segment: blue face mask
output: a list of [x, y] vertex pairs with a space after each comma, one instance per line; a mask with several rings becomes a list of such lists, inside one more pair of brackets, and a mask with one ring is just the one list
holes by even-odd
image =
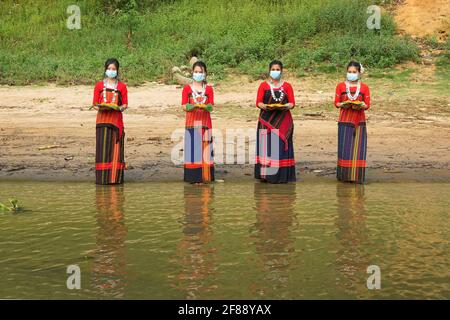
[[280, 71], [272, 70], [274, 71], [270, 71], [270, 77], [273, 79], [277, 80], [281, 78], [281, 71]]
[[357, 81], [359, 77], [358, 74], [359, 73], [347, 73], [347, 80], [350, 81]]
[[205, 80], [205, 74], [203, 73], [193, 73], [193, 80], [199, 82], [201, 82]]
[[111, 78], [116, 78], [117, 76], [117, 71], [115, 70], [106, 70], [105, 73], [106, 77]]

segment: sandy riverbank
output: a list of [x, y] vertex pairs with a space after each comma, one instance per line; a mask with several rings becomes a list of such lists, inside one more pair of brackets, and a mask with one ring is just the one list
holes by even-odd
[[[0, 108], [2, 115], [0, 125], [0, 179], [63, 180], [93, 180], [95, 140], [95, 112], [86, 110], [91, 101], [92, 88], [87, 86], [61, 87], [48, 85], [21, 87], [0, 87]], [[369, 180], [407, 178], [415, 178], [450, 181], [450, 119], [448, 95], [436, 95], [432, 87], [426, 92], [420, 92], [420, 87], [393, 87], [376, 80], [372, 84], [373, 109], [368, 112], [368, 152]], [[184, 128], [184, 115], [179, 106], [181, 89], [174, 85], [147, 84], [143, 86], [129, 88], [130, 109], [125, 113], [127, 181], [156, 180], [182, 180], [182, 168], [173, 164], [170, 157], [172, 149], [179, 141], [170, 141], [173, 130]], [[326, 176], [333, 177], [336, 157], [337, 112], [331, 105], [334, 92], [335, 80], [293, 80], [298, 106], [293, 113], [295, 124], [294, 138], [297, 166], [300, 176]], [[258, 83], [241, 82], [228, 85], [220, 84], [216, 86], [216, 101], [217, 107], [212, 116], [214, 128], [225, 134], [225, 129], [255, 129], [258, 111], [254, 107], [255, 94]], [[217, 179], [251, 179], [252, 165], [227, 165], [217, 165]]]

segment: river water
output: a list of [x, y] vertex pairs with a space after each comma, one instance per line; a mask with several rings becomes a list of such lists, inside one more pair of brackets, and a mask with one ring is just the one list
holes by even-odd
[[[15, 214], [8, 212], [0, 214], [0, 298], [40, 298], [63, 299], [98, 298], [159, 299], [382, 299], [426, 298], [450, 299], [450, 183], [382, 182], [358, 186], [326, 180], [318, 180], [285, 185], [273, 185], [251, 182], [228, 182], [205, 186], [194, 186], [176, 182], [128, 183], [123, 186], [99, 186], [83, 182], [0, 182], [0, 201], [4, 203], [11, 197], [17, 198], [26, 211]], [[81, 289], [68, 290], [66, 282], [69, 276], [67, 269], [71, 264], [80, 267]], [[379, 266], [381, 288], [369, 290], [367, 284], [369, 266]]]

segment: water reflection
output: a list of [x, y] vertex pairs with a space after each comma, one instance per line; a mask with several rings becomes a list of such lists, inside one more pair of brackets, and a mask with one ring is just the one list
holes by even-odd
[[181, 269], [177, 277], [177, 283], [175, 286], [184, 293], [186, 299], [198, 299], [205, 293], [211, 292], [217, 288], [213, 281], [217, 262], [216, 249], [210, 246], [213, 237], [213, 233], [211, 227], [212, 212], [213, 186], [209, 185], [203, 185], [199, 186], [191, 185], [185, 185], [184, 190], [184, 208], [183, 235], [178, 245], [177, 252], [177, 263]]
[[365, 199], [364, 192], [364, 185], [357, 185], [346, 183], [336, 183], [337, 209], [337, 217], [335, 222], [337, 229], [336, 235], [340, 248], [337, 252], [336, 257], [336, 264], [337, 272], [336, 277], [337, 285], [347, 293], [353, 295], [367, 291], [365, 279], [367, 278], [366, 268], [370, 265], [366, 250], [368, 243], [368, 229], [366, 225]]
[[124, 219], [124, 186], [102, 186], [98, 185], [96, 188], [96, 194], [97, 212], [96, 219], [97, 223], [96, 246], [92, 270], [93, 282], [94, 290], [99, 294], [108, 298], [123, 298], [126, 284], [126, 272], [125, 239], [127, 234], [127, 230]]
[[256, 210], [256, 222], [252, 228], [252, 232], [257, 253], [261, 259], [262, 268], [264, 275], [264, 279], [257, 284], [252, 285], [257, 294], [261, 296], [277, 296], [277, 298], [283, 298], [283, 292], [286, 292], [285, 288], [289, 285], [289, 269], [291, 266], [292, 255], [295, 251], [294, 244], [294, 238], [292, 234], [292, 228], [296, 222], [295, 217], [294, 206], [296, 199], [296, 195], [295, 184], [291, 184], [271, 185], [263, 183], [256, 183], [254, 189], [254, 195]]

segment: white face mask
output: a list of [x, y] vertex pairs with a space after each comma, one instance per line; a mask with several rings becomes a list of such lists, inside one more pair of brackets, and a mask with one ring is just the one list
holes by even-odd
[[270, 77], [275, 80], [279, 80], [281, 77], [281, 71], [277, 70], [274, 70], [270, 71]]
[[106, 70], [105, 75], [109, 78], [116, 78], [117, 76], [117, 71], [115, 70], [108, 70], [110, 69]]
[[350, 81], [357, 81], [359, 77], [358, 73], [347, 73], [347, 80]]
[[193, 73], [193, 80], [198, 81], [196, 82], [201, 82], [205, 80], [205, 74], [203, 73]]

